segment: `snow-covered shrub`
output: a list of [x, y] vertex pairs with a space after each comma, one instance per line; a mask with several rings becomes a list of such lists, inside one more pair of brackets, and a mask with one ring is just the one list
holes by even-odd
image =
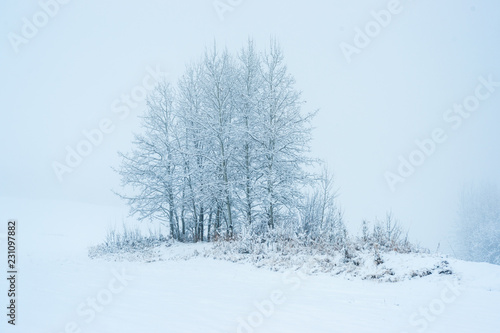
[[398, 222], [394, 220], [389, 213], [384, 223], [379, 221], [374, 226], [372, 232], [368, 231], [368, 222], [364, 223], [363, 233], [362, 237], [350, 237], [341, 217], [333, 226], [331, 230], [324, 233], [317, 233], [305, 230], [301, 220], [291, 221], [287, 226], [277, 225], [274, 229], [269, 228], [264, 232], [255, 232], [251, 227], [245, 228], [230, 241], [220, 240], [214, 244], [214, 251], [215, 257], [221, 256], [232, 261], [245, 260], [250, 257], [254, 263], [279, 257], [281, 261], [296, 262], [296, 259], [302, 256], [311, 256], [328, 259], [324, 263], [328, 266], [334, 259], [338, 261], [337, 265], [343, 265], [350, 264], [358, 266], [369, 258], [377, 266], [384, 263], [383, 254], [391, 252], [400, 253], [418, 253], [426, 251], [409, 242], [406, 234], [403, 238], [402, 230]]
[[373, 249], [375, 248], [383, 252], [392, 251], [401, 253], [420, 252], [423, 250], [416, 245], [409, 242], [408, 233], [404, 233], [399, 221], [393, 218], [392, 213], [387, 213], [384, 221], [377, 220], [374, 224], [371, 233], [369, 230], [369, 222], [363, 220], [362, 232], [362, 236], [358, 238], [356, 246], [367, 249]]
[[[408, 244], [404, 247], [379, 246], [377, 242], [370, 241], [363, 244], [363, 237], [353, 238], [346, 233], [342, 242], [329, 242], [322, 239], [313, 239], [303, 234], [297, 234], [291, 237], [286, 229], [277, 227], [263, 235], [259, 233], [258, 237], [252, 237], [250, 233], [242, 233], [230, 241], [221, 240], [216, 242], [204, 251], [204, 256], [212, 258], [234, 262], [246, 262], [275, 271], [298, 270], [308, 274], [325, 273], [336, 275], [342, 274], [348, 278], [357, 277], [364, 279], [393, 282], [431, 275], [452, 274], [452, 270], [442, 257], [433, 256], [416, 246]], [[368, 234], [366, 240], [374, 238], [373, 234]]]
[[164, 236], [159, 229], [155, 231], [149, 229], [149, 235], [144, 235], [139, 228], [136, 227], [131, 229], [125, 224], [123, 224], [123, 230], [117, 230], [116, 227], [108, 229], [105, 239], [103, 243], [89, 248], [88, 253], [89, 257], [92, 258], [100, 257], [104, 255], [118, 253], [135, 252], [139, 252], [154, 248], [161, 245], [166, 245], [168, 246], [172, 244], [172, 239]]
[[[382, 224], [371, 232], [366, 231], [362, 237], [351, 237], [345, 227], [341, 227], [334, 238], [320, 237], [316, 234], [300, 232], [300, 218], [285, 225], [277, 225], [262, 232], [262, 226], [242, 228], [230, 238], [221, 238], [205, 245], [197, 244], [194, 252], [188, 247], [193, 245], [179, 243], [175, 246], [170, 247], [176, 240], [164, 237], [160, 231], [154, 232], [150, 230], [149, 235], [145, 235], [137, 228], [129, 228], [124, 225], [122, 230], [110, 229], [103, 244], [90, 248], [89, 253], [90, 258], [103, 257], [107, 260], [138, 260], [148, 262], [166, 260], [186, 260], [201, 255], [207, 257], [235, 262], [246, 262], [275, 271], [294, 270], [299, 269], [308, 274], [323, 273], [337, 275], [341, 274], [349, 278], [356, 277], [364, 279], [393, 282], [408, 278], [423, 277], [433, 274], [452, 274], [451, 268], [441, 262], [442, 258], [425, 257], [416, 246], [406, 244], [400, 238], [391, 223]], [[397, 256], [413, 256], [410, 262], [417, 258], [416, 265], [408, 265], [405, 259]], [[186, 247], [185, 255], [178, 255], [180, 247]]]

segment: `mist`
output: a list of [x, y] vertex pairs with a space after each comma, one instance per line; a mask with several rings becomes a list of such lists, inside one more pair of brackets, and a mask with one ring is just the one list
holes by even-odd
[[[259, 49], [267, 48], [271, 36], [280, 41], [289, 71], [294, 77], [306, 103], [302, 109], [309, 111], [319, 110], [313, 125], [313, 154], [326, 162], [334, 173], [340, 201], [349, 229], [359, 230], [362, 220], [382, 219], [389, 210], [410, 233], [410, 237], [433, 250], [441, 243], [441, 251], [449, 251], [449, 237], [454, 227], [459, 196], [464, 184], [484, 182], [500, 184], [499, 132], [496, 127], [500, 120], [500, 46], [500, 4], [493, 1], [319, 1], [313, 4], [302, 1], [196, 1], [185, 2], [70, 1], [55, 8], [42, 8], [38, 1], [10, 2], [2, 3], [1, 84], [2, 118], [0, 136], [0, 197], [64, 200], [116, 206], [125, 205], [111, 190], [119, 188], [120, 177], [111, 169], [119, 164], [117, 152], [130, 150], [134, 132], [140, 131], [140, 117], [145, 108], [143, 95], [158, 74], [175, 83], [187, 65], [201, 57], [205, 49], [214, 43], [236, 52], [252, 37]], [[102, 142], [87, 148], [89, 153], [59, 178], [53, 163], [67, 164], [68, 155], [96, 128], [103, 133]]]

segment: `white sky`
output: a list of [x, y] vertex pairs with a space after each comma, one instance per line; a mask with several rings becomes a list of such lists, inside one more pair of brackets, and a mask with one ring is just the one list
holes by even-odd
[[[373, 19], [369, 12], [387, 8], [389, 1], [242, 1], [220, 21], [211, 0], [171, 1], [83, 1], [73, 0], [66, 4], [16, 53], [8, 39], [10, 33], [21, 34], [24, 16], [31, 21], [41, 8], [37, 1], [4, 0], [0, 7], [0, 72], [1, 78], [0, 197], [46, 198], [109, 204], [122, 204], [109, 190], [118, 186], [119, 178], [110, 168], [118, 163], [116, 151], [129, 149], [133, 131], [137, 131], [142, 105], [133, 109], [130, 117], [121, 120], [112, 111], [112, 103], [141, 83], [147, 73], [146, 68], [160, 66], [174, 82], [182, 74], [187, 63], [200, 57], [205, 47], [215, 41], [235, 52], [252, 36], [260, 48], [266, 47], [270, 36], [276, 36], [282, 44], [290, 71], [295, 76], [309, 110], [320, 109], [315, 125], [313, 148], [315, 154], [327, 161], [335, 173], [347, 220], [356, 229], [362, 219], [382, 218], [389, 209], [409, 228], [411, 237], [434, 249], [439, 241], [443, 247], [454, 218], [459, 191], [466, 182], [500, 182], [499, 130], [500, 86], [456, 131], [442, 119], [446, 110], [473, 93], [481, 76], [500, 81], [500, 3], [496, 1], [461, 1], [400, 0], [401, 10], [377, 36], [348, 63], [339, 46], [342, 42], [353, 44], [356, 26], [362, 29]], [[392, 193], [384, 178], [385, 172], [397, 170], [399, 154], [408, 157], [416, 147], [415, 140], [427, 138], [436, 127], [443, 128], [449, 137], [410, 177]], [[72, 174], [66, 174], [60, 183], [52, 168], [53, 161], [64, 162], [67, 145], [74, 148], [84, 137], [81, 131], [96, 128], [103, 118], [110, 118], [116, 126]]]

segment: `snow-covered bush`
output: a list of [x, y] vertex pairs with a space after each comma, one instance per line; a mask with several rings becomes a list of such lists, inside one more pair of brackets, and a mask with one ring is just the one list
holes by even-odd
[[266, 233], [252, 237], [250, 233], [241, 233], [230, 241], [222, 240], [213, 243], [212, 247], [207, 248], [204, 254], [207, 257], [235, 262], [246, 262], [275, 271], [294, 270], [299, 269], [306, 273], [312, 274], [317, 273], [342, 274], [348, 277], [358, 277], [366, 279], [392, 282], [419, 277], [423, 277], [433, 274], [453, 274], [448, 262], [441, 257], [429, 255], [428, 251], [410, 243], [396, 232], [397, 228], [392, 224], [380, 224], [364, 237], [350, 237], [346, 230], [341, 241], [330, 241], [325, 238], [318, 238], [309, 236], [305, 233], [291, 235], [288, 229], [277, 227]]
[[356, 245], [363, 248], [378, 249], [383, 252], [392, 251], [401, 253], [420, 252], [423, 250], [417, 245], [415, 245], [409, 242], [408, 233], [404, 233], [399, 221], [393, 218], [392, 213], [387, 213], [384, 221], [377, 220], [374, 224], [371, 233], [370, 231], [369, 222], [363, 220], [362, 232], [362, 236], [358, 238]]
[[139, 228], [136, 227], [131, 229], [125, 224], [123, 224], [123, 229], [118, 231], [116, 227], [108, 229], [105, 239], [103, 243], [89, 248], [88, 252], [89, 258], [95, 258], [110, 254], [133, 252], [143, 252], [161, 245], [165, 245], [170, 246], [172, 243], [172, 239], [164, 236], [160, 230], [160, 229], [154, 231], [150, 229], [148, 234], [144, 235]]
[[[187, 260], [200, 255], [207, 257], [234, 262], [246, 262], [275, 271], [294, 270], [300, 269], [305, 273], [313, 274], [315, 273], [342, 274], [349, 278], [354, 277], [373, 280], [393, 282], [418, 277], [423, 277], [433, 274], [452, 274], [452, 270], [443, 258], [430, 256], [416, 246], [410, 244], [406, 239], [401, 237], [400, 228], [390, 219], [384, 223], [377, 223], [370, 233], [366, 223], [363, 235], [359, 237], [351, 237], [342, 223], [336, 224], [341, 228], [333, 233], [337, 236], [333, 238], [319, 236], [315, 233], [303, 232], [300, 218], [296, 217], [295, 221], [263, 230], [263, 226], [258, 226], [242, 228], [230, 238], [221, 238], [205, 245], [198, 243], [194, 249], [189, 246], [195, 246], [178, 242], [176, 246], [171, 246], [177, 241], [163, 236], [160, 231], [154, 232], [150, 231], [148, 235], [143, 235], [139, 229], [123, 227], [120, 231], [113, 229], [109, 230], [104, 243], [89, 249], [90, 258], [103, 257], [107, 260], [143, 261], [147, 262], [167, 260]], [[412, 256], [411, 261], [416, 264], [408, 265], [405, 259], [398, 256]], [[185, 251], [178, 250], [185, 247]]]
[[[384, 254], [391, 253], [407, 254], [412, 253], [424, 253], [428, 251], [409, 242], [407, 235], [403, 236], [402, 229], [397, 221], [389, 214], [384, 222], [377, 221], [370, 232], [366, 221], [364, 224], [363, 235], [359, 237], [351, 237], [340, 218], [332, 230], [324, 233], [318, 233], [304, 230], [301, 219], [286, 224], [287, 227], [278, 225], [273, 229], [269, 229], [265, 232], [254, 233], [251, 228], [245, 229], [230, 240], [222, 240], [215, 242], [210, 254], [217, 258], [233, 261], [250, 261], [262, 266], [268, 266], [273, 269], [299, 265], [304, 258], [315, 258], [315, 269], [320, 271], [336, 269], [343, 270], [352, 267], [371, 265], [375, 267], [384, 264]], [[330, 237], [324, 237], [325, 233]]]

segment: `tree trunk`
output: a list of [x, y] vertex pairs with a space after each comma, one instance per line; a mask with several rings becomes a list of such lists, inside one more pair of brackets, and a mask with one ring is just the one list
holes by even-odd
[[211, 230], [212, 218], [212, 208], [210, 208], [209, 218], [207, 228], [207, 242], [210, 242], [211, 240], [210, 234]]
[[203, 242], [204, 234], [204, 211], [203, 204], [200, 209], [199, 220], [199, 226], [198, 230], [199, 234], [199, 240]]

